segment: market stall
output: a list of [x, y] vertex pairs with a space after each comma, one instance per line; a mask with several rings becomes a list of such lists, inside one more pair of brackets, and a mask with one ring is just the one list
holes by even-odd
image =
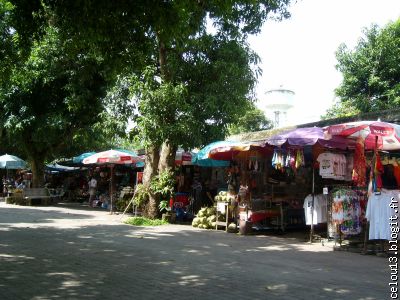
[[347, 197], [335, 197], [332, 206], [333, 214], [340, 214], [341, 218], [334, 218], [339, 227], [339, 234], [354, 235], [360, 233], [363, 223], [365, 228], [364, 252], [367, 251], [367, 240], [376, 240], [387, 241], [393, 238], [390, 217], [398, 219], [399, 213], [397, 209], [400, 192], [400, 159], [400, 125], [377, 121], [362, 121], [334, 125], [324, 128], [326, 136], [341, 136], [350, 139], [357, 140], [357, 146], [355, 150], [353, 174], [353, 188], [364, 188], [354, 193], [347, 192]]

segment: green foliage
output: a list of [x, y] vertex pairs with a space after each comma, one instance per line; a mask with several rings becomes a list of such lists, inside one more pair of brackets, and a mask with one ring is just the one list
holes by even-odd
[[[80, 141], [86, 144], [99, 132], [105, 132], [111, 143], [125, 142], [114, 132], [121, 133], [123, 126], [131, 116], [136, 127], [134, 134], [138, 142], [148, 148], [156, 148], [166, 141], [175, 146], [191, 147], [198, 146], [223, 137], [227, 131], [227, 124], [235, 122], [246, 104], [253, 99], [255, 82], [260, 71], [256, 66], [259, 57], [248, 47], [246, 40], [248, 34], [257, 33], [271, 13], [287, 18], [290, 0], [234, 1], [156, 1], [105, 1], [76, 0], [66, 1], [34, 0], [9, 0], [15, 6], [4, 9], [13, 11], [2, 15], [11, 17], [9, 30], [2, 30], [6, 37], [4, 46], [12, 52], [1, 64], [1, 73], [9, 74], [6, 85], [1, 84], [0, 103], [6, 106], [4, 119], [0, 121], [6, 128], [10, 136], [17, 134], [26, 151], [31, 155], [54, 156]], [[113, 81], [117, 82], [106, 98], [109, 109], [103, 102], [106, 84]], [[216, 27], [216, 34], [212, 36], [207, 33], [207, 17]], [[131, 106], [132, 94], [136, 102]], [[91, 126], [97, 121], [100, 126]], [[124, 82], [127, 77], [129, 86]]]
[[332, 107], [328, 109], [326, 113], [322, 118], [323, 119], [329, 119], [342, 117], [346, 117], [356, 115], [360, 113], [360, 111], [356, 108], [349, 102], [344, 102], [336, 101]]
[[[38, 28], [47, 22], [42, 17], [32, 20], [31, 16], [50, 16], [51, 23], [59, 29], [61, 40], [70, 42], [81, 49], [90, 49], [91, 53], [99, 55], [110, 76], [130, 76], [135, 74], [137, 80], [148, 82], [143, 66], [156, 67], [157, 71], [154, 75], [163, 79], [140, 88], [137, 107], [139, 114], [134, 121], [139, 143], [146, 147], [150, 144], [158, 146], [165, 141], [185, 147], [192, 147], [205, 144], [212, 140], [223, 138], [227, 130], [226, 124], [235, 122], [244, 103], [251, 100], [258, 71], [255, 65], [259, 58], [251, 52], [245, 41], [248, 34], [257, 33], [268, 17], [289, 17], [287, 10], [290, 0], [236, 1], [207, 1], [198, 2], [189, 0], [175, 1], [126, 1], [120, 2], [79, 0], [63, 1], [33, 0], [29, 6], [27, 0], [12, 0], [19, 4], [17, 11], [22, 24], [32, 24], [25, 30], [21, 30], [28, 38], [33, 36], [31, 28]], [[215, 25], [216, 33], [213, 37], [207, 34], [207, 19]]]
[[192, 119], [190, 115], [184, 112], [191, 110], [185, 101], [186, 87], [182, 84], [175, 85], [170, 82], [160, 83], [159, 78], [154, 68], [148, 68], [144, 71], [142, 80], [136, 77], [132, 77], [132, 83], [131, 91], [139, 103], [137, 105], [139, 113], [134, 120], [138, 129], [136, 139], [146, 146], [157, 144], [161, 144], [165, 139], [175, 140], [180, 139], [179, 135], [185, 128], [189, 127]]
[[64, 54], [64, 46], [58, 39], [57, 29], [49, 27], [41, 40], [33, 43], [30, 54], [25, 60], [21, 57], [16, 61], [10, 77], [1, 82], [0, 101], [3, 105], [3, 125], [9, 136], [13, 137], [22, 147], [27, 152], [43, 153], [46, 157], [58, 152], [68, 146], [75, 133], [82, 129], [87, 127], [94, 123], [102, 108], [100, 99], [104, 92], [104, 80], [101, 74], [95, 57], [85, 56], [72, 58]]
[[134, 198], [134, 202], [137, 206], [141, 206], [147, 202], [148, 200], [148, 191], [146, 187], [142, 184], [138, 184], [136, 187], [135, 197]]
[[158, 219], [150, 219], [143, 217], [133, 217], [131, 218], [130, 218], [123, 222], [126, 224], [137, 226], [158, 226], [170, 224], [167, 221]]
[[248, 108], [243, 111], [241, 116], [239, 117], [237, 122], [230, 125], [229, 128], [229, 133], [232, 135], [247, 132], [253, 132], [263, 130], [271, 129], [273, 126], [272, 122], [266, 118], [264, 112], [256, 107], [253, 103], [249, 103]]
[[161, 201], [160, 202], [158, 207], [160, 212], [169, 211], [172, 209], [169, 206], [169, 201], [167, 200], [163, 200]]
[[162, 199], [169, 199], [174, 192], [174, 189], [176, 182], [174, 174], [170, 169], [165, 169], [164, 171], [160, 172], [157, 176], [153, 177], [150, 186], [151, 191], [155, 194], [159, 194]]
[[395, 22], [390, 23], [383, 28], [379, 28], [375, 25], [368, 29], [364, 29], [364, 35], [359, 41], [354, 50], [349, 50], [345, 45], [341, 45], [336, 54], [338, 61], [337, 68], [343, 75], [343, 80], [340, 86], [336, 89], [336, 93], [340, 101], [328, 112], [327, 116], [332, 117], [346, 115], [350, 113], [380, 111], [399, 107], [400, 101], [400, 18]]

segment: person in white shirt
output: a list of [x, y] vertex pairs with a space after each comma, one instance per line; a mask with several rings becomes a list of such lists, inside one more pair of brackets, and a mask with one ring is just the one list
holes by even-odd
[[92, 207], [93, 207], [93, 204], [95, 197], [97, 189], [97, 180], [93, 177], [92, 176], [88, 183], [89, 189], [89, 196], [90, 194], [89, 201], [89, 206]]

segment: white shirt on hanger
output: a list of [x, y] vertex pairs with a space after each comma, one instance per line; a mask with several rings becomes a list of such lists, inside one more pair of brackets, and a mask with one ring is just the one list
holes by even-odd
[[[391, 235], [390, 222], [399, 222], [399, 208], [396, 208], [397, 214], [394, 208], [390, 207], [391, 202], [393, 197], [397, 201], [396, 206], [399, 206], [400, 198], [400, 190], [390, 190], [382, 189], [380, 196], [373, 193], [369, 198], [366, 211], [366, 217], [370, 224], [369, 229], [369, 239], [372, 240], [376, 239], [391, 240]], [[390, 220], [390, 217], [395, 217], [393, 216], [397, 215], [397, 220], [393, 221]], [[399, 234], [398, 237], [399, 240]]]
[[311, 210], [312, 206], [312, 195], [310, 194], [305, 198], [303, 206], [305, 214], [306, 225], [311, 225], [311, 221], [315, 225], [321, 223], [326, 223], [327, 221], [327, 198], [326, 196], [322, 194], [314, 195], [314, 209], [313, 211]]

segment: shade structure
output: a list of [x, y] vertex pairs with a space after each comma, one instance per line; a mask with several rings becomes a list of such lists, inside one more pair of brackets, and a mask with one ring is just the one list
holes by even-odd
[[360, 137], [364, 140], [364, 146], [366, 150], [371, 150], [375, 149], [380, 150], [396, 150], [400, 149], [400, 125], [396, 124], [378, 121], [360, 121], [356, 122], [350, 122], [324, 127], [325, 136], [329, 138], [331, 137], [338, 136], [356, 140]]
[[96, 152], [85, 152], [81, 154], [72, 158], [72, 163], [77, 164], [81, 164], [85, 158], [86, 158], [92, 155], [96, 154]]
[[226, 160], [221, 160], [211, 159], [210, 156], [211, 151], [216, 150], [214, 149], [232, 146], [241, 144], [239, 142], [229, 141], [218, 141], [210, 144], [209, 144], [200, 150], [192, 160], [192, 163], [199, 166], [208, 167], [226, 167], [230, 165], [230, 162], [231, 158], [230, 158]]
[[15, 156], [7, 154], [0, 156], [0, 168], [11, 169], [22, 169], [26, 168], [26, 164], [27, 165], [25, 161], [16, 156]]
[[122, 164], [126, 165], [131, 164], [135, 164], [143, 161], [143, 158], [138, 156], [137, 154], [131, 151], [122, 149], [115, 150], [111, 149], [103, 152], [96, 153], [83, 159], [83, 164], [109, 165], [111, 171], [110, 194], [111, 205], [110, 206], [110, 212], [113, 213], [113, 177], [114, 165], [118, 164]]
[[176, 151], [175, 161], [175, 165], [179, 166], [180, 165], [192, 165], [192, 158], [197, 154], [190, 152], [188, 152], [183, 150], [180, 150]]
[[[354, 141], [346, 139], [342, 137], [338, 136], [326, 138], [324, 134], [323, 128], [317, 127], [308, 127], [304, 128], [297, 128], [293, 130], [287, 131], [277, 135], [271, 137], [266, 140], [266, 144], [278, 147], [282, 147], [284, 145], [299, 147], [312, 146], [318, 143], [319, 144], [326, 148], [332, 148], [344, 150], [348, 148], [354, 147]], [[314, 208], [315, 182], [315, 170], [316, 169], [312, 168], [312, 211]], [[313, 224], [313, 216], [311, 222], [310, 238], [310, 242], [312, 242], [314, 229]]]
[[258, 150], [262, 151], [266, 150], [266, 146], [261, 143], [253, 142], [236, 142], [238, 143], [218, 147], [211, 149], [209, 153], [208, 157], [215, 160], [231, 160], [233, 159], [240, 153], [252, 150]]
[[323, 128], [317, 127], [306, 127], [304, 128], [298, 128], [275, 135], [271, 137], [266, 140], [266, 144], [274, 146], [280, 147], [285, 144], [292, 146], [302, 147], [316, 145], [314, 144], [318, 143], [327, 148], [345, 149], [349, 147], [354, 147], [354, 141], [348, 140], [342, 137], [335, 136], [325, 137]]
[[47, 164], [45, 168], [45, 171], [51, 173], [57, 173], [68, 172], [72, 172], [80, 170], [80, 167], [73, 167], [61, 165], [57, 163], [53, 163], [51, 164]]
[[144, 160], [133, 152], [128, 150], [121, 150], [123, 149], [115, 150], [111, 149], [106, 151], [96, 153], [87, 157], [83, 159], [82, 163], [85, 164], [135, 164]]

